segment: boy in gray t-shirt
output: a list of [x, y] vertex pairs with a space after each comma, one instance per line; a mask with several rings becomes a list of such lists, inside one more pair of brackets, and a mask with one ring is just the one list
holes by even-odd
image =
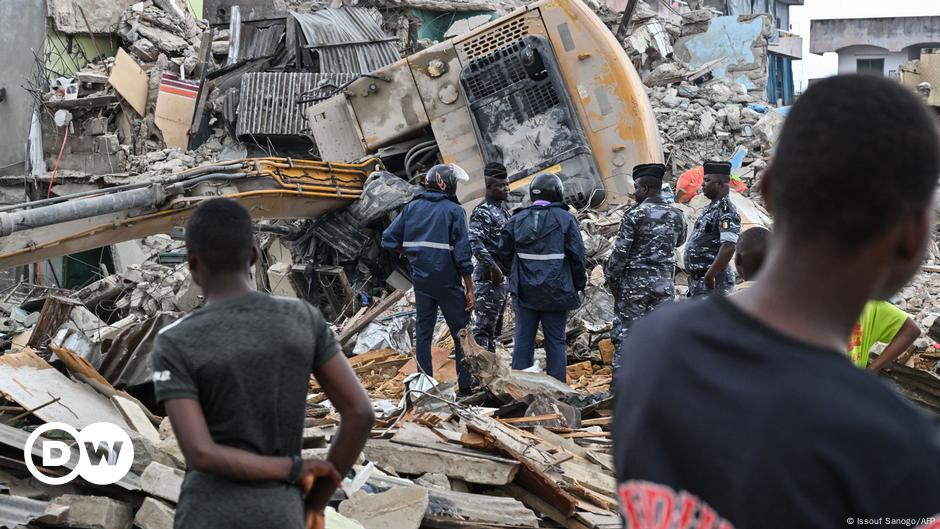
[[[250, 268], [256, 259], [249, 212], [232, 200], [216, 199], [203, 203], [188, 222], [186, 236], [188, 260], [193, 279], [202, 289], [207, 299], [206, 306], [159, 332], [153, 355], [153, 377], [157, 399], [165, 405], [188, 465], [174, 522], [175, 529], [214, 527], [253, 529], [272, 527], [291, 529], [323, 527], [322, 511], [342, 477], [356, 460], [370, 432], [373, 418], [370, 402], [319, 311], [304, 301], [275, 297], [253, 291], [250, 286]], [[307, 387], [312, 372], [341, 415], [341, 424], [326, 461], [300, 458]]]

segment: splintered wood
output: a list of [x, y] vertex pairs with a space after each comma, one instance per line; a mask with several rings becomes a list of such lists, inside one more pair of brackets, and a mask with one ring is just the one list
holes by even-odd
[[577, 364], [568, 365], [567, 372], [568, 385], [573, 389], [581, 393], [592, 394], [608, 391], [612, 380], [612, 370], [610, 366], [598, 366], [593, 364], [589, 361], [585, 361]]
[[[404, 380], [418, 370], [413, 357], [390, 350], [371, 351], [351, 358], [349, 362], [367, 390], [379, 418], [363, 454], [372, 476], [364, 479], [375, 493], [402, 487], [425, 487], [430, 500], [421, 527], [461, 528], [562, 527], [580, 529], [605, 529], [619, 526], [610, 437], [611, 367], [586, 361], [567, 366], [567, 386], [545, 374], [511, 370], [506, 352], [492, 353], [480, 347], [465, 331], [460, 337], [469, 367], [480, 388], [470, 400], [490, 408], [471, 407], [445, 399], [430, 408], [418, 401], [403, 400]], [[433, 378], [443, 385], [456, 381], [456, 367], [449, 348], [437, 344], [432, 350]], [[314, 405], [307, 410], [308, 423], [328, 430], [340, 419], [330, 407]], [[311, 379], [309, 403], [327, 400], [319, 384]]]

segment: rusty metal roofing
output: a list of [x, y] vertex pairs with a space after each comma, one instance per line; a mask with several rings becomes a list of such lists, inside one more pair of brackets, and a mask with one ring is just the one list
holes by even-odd
[[12, 529], [19, 526], [27, 524], [43, 514], [49, 502], [30, 499], [12, 495], [0, 494], [0, 529]]
[[368, 10], [361, 8], [346, 7], [338, 9], [325, 9], [310, 13], [290, 13], [301, 28], [306, 40], [306, 46], [319, 56], [321, 73], [368, 73], [392, 63], [401, 58], [394, 44], [395, 38], [387, 36], [378, 24], [370, 15]]

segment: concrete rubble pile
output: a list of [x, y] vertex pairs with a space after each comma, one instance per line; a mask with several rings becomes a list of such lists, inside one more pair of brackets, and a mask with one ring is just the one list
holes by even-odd
[[[436, 328], [433, 352], [434, 377], [419, 373], [414, 359], [414, 299], [401, 273], [378, 248], [377, 237], [392, 216], [418, 189], [391, 173], [376, 172], [367, 181], [362, 198], [344, 210], [306, 221], [265, 221], [256, 225], [260, 259], [251, 276], [257, 289], [319, 304], [371, 399], [379, 420], [356, 468], [327, 514], [328, 527], [552, 527], [619, 528], [610, 435], [614, 299], [604, 284], [603, 272], [629, 199], [613, 196], [607, 210], [578, 212], [588, 260], [589, 279], [581, 307], [569, 317], [567, 385], [544, 375], [545, 351], [537, 348], [535, 369], [510, 370], [514, 322], [510, 308], [494, 354], [481, 348], [464, 332], [461, 341], [478, 388], [472, 396], [457, 400], [454, 343], [442, 321]], [[115, 245], [116, 265], [74, 291], [19, 283], [0, 293], [0, 453], [6, 461], [0, 476], [10, 495], [0, 495], [0, 509], [22, 515], [15, 523], [26, 527], [171, 528], [185, 463], [168, 421], [153, 400], [150, 359], [155, 332], [201, 306], [204, 301], [188, 274], [183, 244], [175, 234]], [[310, 71], [286, 44], [294, 15], [337, 6], [367, 10], [403, 56], [429, 44], [416, 37], [421, 23], [410, 9], [438, 12], [508, 12], [524, 1], [390, 0], [275, 0], [276, 17], [223, 27], [194, 19], [178, 0], [146, 0], [125, 8], [114, 31], [121, 41], [119, 57], [101, 59], [46, 87], [41, 118], [46, 169], [31, 186], [43, 197], [154, 179], [222, 160], [274, 155], [310, 157], [317, 149], [304, 129], [259, 136], [238, 131], [241, 105], [261, 104], [242, 88], [253, 75], [294, 75]], [[673, 178], [708, 159], [740, 158], [736, 174], [750, 185], [766, 162], [784, 116], [765, 101], [766, 45], [770, 30], [766, 17], [719, 17], [707, 8], [667, 17], [654, 14], [641, 4], [623, 43], [647, 87]], [[132, 433], [136, 458], [130, 475], [114, 485], [98, 486], [79, 479], [67, 487], [48, 487], [30, 477], [21, 464], [26, 435], [44, 422], [89, 423], [103, 420], [123, 425]], [[931, 263], [896, 300], [927, 333], [889, 374], [911, 398], [940, 414], [939, 327], [932, 300], [940, 296], [940, 266]], [[303, 455], [322, 458], [337, 428], [338, 415], [315, 379], [309, 381]], [[746, 25], [752, 57], [736, 61], [704, 58], [695, 43], [724, 24]], [[769, 217], [752, 196], [732, 194], [746, 226], [769, 225]], [[22, 178], [0, 181], [0, 195], [22, 200]], [[698, 197], [682, 207], [690, 227], [707, 200]], [[160, 105], [160, 96], [167, 93], [187, 99], [185, 107]], [[332, 83], [363, 72], [317, 71]], [[620, 15], [589, 1], [612, 28]], [[681, 247], [677, 290], [684, 296]]]
[[[742, 148], [745, 154], [738, 173], [748, 186], [755, 181], [757, 173], [764, 167], [785, 116], [766, 101], [767, 43], [771, 33], [770, 19], [766, 15], [718, 17], [717, 13], [707, 8], [666, 17], [658, 16], [641, 3], [623, 45], [646, 83], [662, 140], [666, 162], [675, 176], [710, 159], [729, 159]], [[743, 28], [740, 33], [750, 40], [746, 45], [747, 53], [738, 52], [743, 45], [725, 51], [712, 35], [728, 26]]]
[[208, 26], [194, 18], [178, 0], [147, 0], [131, 4], [122, 12], [113, 34], [121, 45], [115, 57], [99, 57], [70, 76], [63, 76], [30, 88], [41, 95], [42, 142], [32, 147], [42, 149], [45, 167], [32, 167], [32, 173], [40, 180], [55, 180], [55, 175], [112, 175], [112, 184], [140, 169], [139, 157], [164, 149], [168, 145], [185, 150], [187, 146], [179, 137], [179, 130], [188, 130], [192, 119], [191, 104], [199, 90], [198, 78], [205, 66], [205, 59], [200, 63], [197, 53]]
[[[609, 353], [569, 364], [567, 386], [540, 372], [510, 370], [508, 344], [500, 344], [495, 354], [480, 348], [465, 331], [462, 337], [468, 365], [480, 385], [476, 395], [458, 401], [455, 396], [456, 366], [452, 357], [453, 341], [441, 331], [434, 350], [435, 377], [418, 373], [411, 350], [374, 349], [350, 356], [350, 363], [370, 393], [379, 421], [355, 471], [332, 504], [328, 527], [598, 527], [618, 527], [610, 438], [611, 406]], [[200, 305], [202, 301], [178, 260], [181, 242], [160, 235], [138, 243], [144, 260], [75, 291], [28, 288], [24, 285], [5, 294], [0, 305], [8, 314], [0, 364], [0, 454], [12, 461], [22, 461], [25, 435], [43, 422], [63, 420], [80, 425], [107, 419], [131, 431], [136, 454], [131, 474], [114, 485], [97, 486], [80, 479], [63, 488], [44, 486], [17, 464], [0, 474], [11, 495], [0, 496], [0, 505], [27, 505], [21, 525], [117, 528], [170, 528], [185, 463], [167, 420], [151, 399], [149, 356], [156, 331]], [[323, 458], [339, 418], [314, 379], [310, 381], [303, 455]], [[408, 318], [412, 304], [402, 291], [395, 291], [366, 311], [337, 323], [340, 342], [354, 340], [362, 323]], [[603, 315], [580, 323], [590, 337], [584, 343], [591, 349], [604, 330]], [[404, 327], [408, 345], [411, 328]]]

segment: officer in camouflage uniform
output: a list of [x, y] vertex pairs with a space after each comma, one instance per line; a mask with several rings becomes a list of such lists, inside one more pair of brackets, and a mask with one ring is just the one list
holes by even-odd
[[611, 255], [605, 269], [605, 280], [615, 299], [615, 314], [611, 336], [615, 346], [613, 365], [615, 370], [619, 367], [623, 352], [622, 347], [631, 326], [635, 320], [651, 311], [662, 302], [674, 300], [675, 249], [685, 241], [687, 231], [683, 214], [677, 209], [669, 205], [662, 197], [662, 182], [665, 171], [664, 164], [643, 164], [635, 167], [633, 171], [636, 205], [625, 214]]
[[729, 188], [731, 165], [726, 162], [705, 162], [705, 177], [703, 187], [704, 195], [712, 201], [705, 209], [695, 225], [685, 250], [685, 267], [689, 275], [689, 297], [701, 296], [716, 292], [725, 295], [732, 291], [735, 281], [734, 269], [729, 265], [740, 233], [740, 217], [728, 194]]
[[499, 244], [501, 230], [510, 217], [505, 203], [509, 190], [506, 170], [503, 165], [492, 163], [487, 165], [484, 171], [486, 195], [484, 201], [475, 207], [471, 214], [469, 226], [469, 239], [475, 263], [473, 274], [474, 289], [476, 294], [475, 319], [473, 334], [478, 343], [491, 351], [495, 351], [495, 343], [502, 331], [504, 309], [507, 301], [508, 288], [501, 270], [493, 256]]

